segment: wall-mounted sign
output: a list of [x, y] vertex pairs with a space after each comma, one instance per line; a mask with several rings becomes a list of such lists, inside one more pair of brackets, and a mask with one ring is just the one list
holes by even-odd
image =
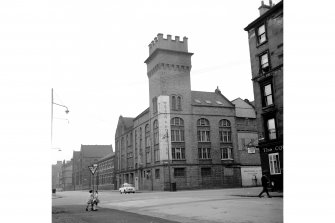
[[267, 153], [276, 152], [283, 151], [283, 145], [279, 145], [281, 146], [270, 147], [262, 148], [263, 153]]
[[248, 153], [253, 154], [255, 153], [256, 147], [248, 147]]

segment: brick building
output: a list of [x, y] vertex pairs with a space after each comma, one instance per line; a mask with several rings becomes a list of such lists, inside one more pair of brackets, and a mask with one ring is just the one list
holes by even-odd
[[73, 168], [72, 164], [72, 160], [68, 161], [66, 161], [64, 160], [62, 164], [61, 169], [60, 184], [63, 191], [66, 191], [73, 190], [72, 178], [73, 172], [72, 173]]
[[72, 174], [73, 182], [73, 186], [74, 190], [82, 190], [91, 189], [94, 183], [94, 179], [88, 167], [97, 162], [102, 158], [113, 152], [113, 148], [112, 145], [81, 145], [81, 151], [73, 151], [73, 176]]
[[144, 190], [169, 190], [175, 186], [179, 189], [189, 189], [235, 187], [241, 186], [240, 153], [238, 149], [238, 142], [235, 111], [235, 106], [217, 89], [213, 92], [192, 91], [190, 77], [192, 53], [188, 52], [188, 40], [185, 36], [182, 41], [176, 36], [174, 40], [168, 34], [166, 40], [161, 33], [149, 44], [149, 56], [146, 60], [149, 85], [149, 107], [135, 118], [125, 117], [120, 116], [115, 136], [115, 163], [117, 186], [125, 182], [134, 184], [137, 189]]
[[110, 153], [97, 161], [98, 166], [95, 175], [96, 178], [94, 182], [95, 183], [94, 188], [96, 188], [99, 190], [113, 190], [117, 189], [116, 184], [114, 166], [114, 159], [115, 155], [114, 153]]
[[262, 5], [259, 7], [260, 15], [257, 19], [250, 23], [244, 30], [248, 32], [251, 67], [255, 102], [255, 107], [258, 121], [257, 126], [259, 134], [259, 146], [261, 158], [262, 171], [269, 176], [274, 183], [275, 188], [279, 189], [283, 189], [283, 1], [273, 5], [271, 0], [268, 6], [262, 0]]

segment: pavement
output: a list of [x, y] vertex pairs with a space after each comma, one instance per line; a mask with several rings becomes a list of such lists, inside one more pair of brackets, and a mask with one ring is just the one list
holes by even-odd
[[[98, 206], [102, 209], [109, 209], [123, 211], [131, 213], [185, 223], [212, 223], [225, 222], [230, 223], [234, 222], [239, 223], [279, 223], [283, 222], [283, 192], [270, 192], [271, 198], [267, 198], [266, 195], [258, 199], [258, 195], [262, 189], [261, 187], [251, 187], [249, 188], [218, 189], [204, 190], [189, 190], [172, 192], [152, 191], [143, 191], [133, 194], [121, 194], [117, 191], [99, 191], [99, 197], [101, 202]], [[67, 203], [74, 200], [70, 198], [71, 192], [60, 192], [53, 195], [53, 205], [60, 205], [62, 202]], [[84, 197], [78, 203], [83, 204], [87, 196], [87, 191], [75, 191], [71, 194]]]

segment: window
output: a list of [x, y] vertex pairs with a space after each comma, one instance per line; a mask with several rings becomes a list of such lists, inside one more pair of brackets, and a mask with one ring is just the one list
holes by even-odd
[[177, 110], [182, 110], [181, 107], [181, 97], [179, 96], [177, 96], [177, 102], [176, 107], [177, 105]]
[[146, 150], [146, 163], [150, 163], [151, 161], [151, 160], [150, 157], [151, 159], [150, 154], [150, 150]]
[[159, 143], [159, 137], [158, 126], [158, 122], [156, 119], [153, 124], [154, 138], [154, 145], [160, 144]]
[[269, 61], [268, 52], [265, 53], [261, 55], [260, 54], [259, 60], [260, 58], [260, 73], [264, 73], [269, 71], [270, 70], [270, 66]]
[[171, 142], [184, 142], [184, 130], [171, 130]]
[[182, 100], [181, 96], [175, 95], [173, 95], [171, 96], [172, 100], [172, 110], [182, 110], [181, 103]]
[[140, 126], [139, 131], [139, 151], [140, 161], [138, 162], [143, 163], [143, 159], [142, 146], [142, 129]]
[[185, 158], [185, 148], [177, 148], [173, 147], [172, 150], [172, 159], [175, 160], [184, 160]]
[[228, 147], [224, 148], [221, 148], [221, 158], [222, 160], [233, 159], [232, 156], [232, 148]]
[[264, 106], [268, 106], [273, 104], [272, 91], [272, 84], [268, 84], [264, 86], [263, 87], [263, 104]]
[[155, 179], [159, 179], [160, 177], [160, 169], [155, 169]]
[[208, 167], [204, 168], [201, 168], [201, 175], [202, 177], [206, 177], [211, 176], [211, 168], [210, 167], [206, 168]]
[[176, 110], [176, 96], [172, 96], [172, 110]]
[[182, 118], [176, 117], [174, 118], [172, 118], [171, 121], [171, 125], [176, 126], [184, 126], [184, 122]]
[[198, 153], [199, 159], [211, 159], [211, 157], [210, 148], [198, 148]]
[[176, 117], [171, 119], [171, 142], [184, 142], [184, 123], [183, 119], [179, 118], [180, 117]]
[[137, 136], [137, 131], [136, 129], [134, 134], [135, 136], [135, 158], [137, 158], [138, 154], [138, 149]]
[[258, 44], [260, 44], [266, 41], [267, 39], [266, 35], [265, 24], [261, 25], [259, 28], [258, 26], [257, 33], [257, 40]]
[[150, 147], [150, 130], [149, 125], [148, 123], [145, 127], [145, 147]]
[[201, 142], [210, 142], [210, 131], [204, 130], [198, 130], [198, 141]]
[[185, 177], [185, 168], [174, 168], [174, 177]]
[[229, 120], [223, 119], [221, 120], [220, 120], [219, 124], [219, 128], [220, 142], [230, 143], [231, 141], [231, 124]]
[[154, 149], [154, 160], [155, 162], [160, 160], [159, 147], [158, 147]]
[[270, 153], [272, 154], [268, 154], [269, 158], [270, 174], [272, 175], [277, 174], [281, 174], [280, 166], [279, 153]]
[[208, 119], [202, 118], [198, 120], [197, 123], [198, 128], [197, 131], [198, 142], [210, 142], [210, 127]]
[[267, 121], [267, 127], [268, 139], [271, 140], [278, 138], [276, 136], [276, 132], [275, 119], [273, 118], [269, 119]]
[[209, 126], [209, 121], [208, 120], [204, 118], [200, 118], [197, 122], [197, 126]]
[[152, 99], [153, 107], [153, 113], [157, 113], [157, 97], [155, 97]]

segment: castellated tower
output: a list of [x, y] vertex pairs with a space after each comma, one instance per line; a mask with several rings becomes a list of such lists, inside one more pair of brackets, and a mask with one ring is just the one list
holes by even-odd
[[171, 97], [174, 96], [181, 98], [181, 109], [175, 109], [179, 113], [190, 113], [191, 111], [190, 103], [191, 99], [191, 84], [190, 80], [191, 60], [192, 53], [188, 52], [188, 46], [187, 37], [183, 37], [183, 40], [180, 40], [178, 35], [172, 40], [171, 35], [167, 35], [167, 39], [163, 38], [163, 34], [159, 33], [149, 45], [149, 56], [145, 62], [147, 65], [147, 73], [149, 80], [149, 93], [150, 111], [153, 115], [153, 99], [162, 95], [170, 96], [170, 105], [172, 104]]

